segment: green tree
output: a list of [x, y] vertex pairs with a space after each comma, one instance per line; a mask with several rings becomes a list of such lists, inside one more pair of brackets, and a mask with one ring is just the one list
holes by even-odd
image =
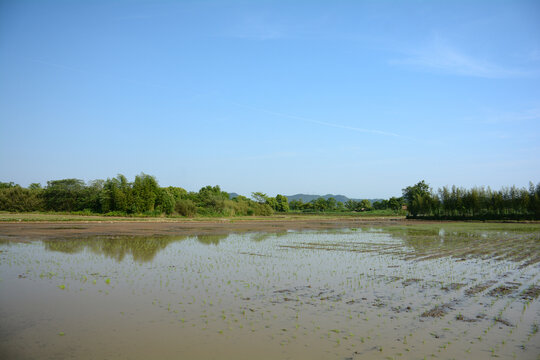
[[291, 210], [302, 210], [304, 205], [304, 204], [301, 198], [297, 200], [292, 200], [289, 205]]
[[142, 173], [136, 176], [134, 182], [132, 186], [133, 198], [133, 212], [138, 213], [150, 212], [154, 210], [156, 205], [156, 201], [160, 193], [160, 189], [157, 180], [152, 176]]
[[61, 211], [71, 211], [82, 210], [81, 204], [83, 199], [83, 192], [85, 185], [83, 180], [77, 179], [65, 179], [61, 180], [52, 180], [47, 182], [47, 186], [44, 192], [45, 205], [48, 210]]
[[396, 211], [402, 210], [403, 202], [402, 198], [391, 197], [388, 201], [388, 207], [393, 210]]
[[88, 186], [83, 189], [83, 198], [81, 202], [81, 208], [85, 210], [89, 210], [93, 212], [102, 212], [101, 201], [101, 195], [103, 191], [104, 181], [102, 180], [94, 180], [89, 182]]
[[330, 196], [327, 200], [326, 198], [326, 210], [329, 211], [334, 211], [336, 208], [336, 202], [335, 198], [331, 197]]
[[184, 189], [180, 187], [179, 187], [170, 186], [166, 188], [169, 193], [174, 197], [175, 202], [180, 200], [181, 199], [187, 198], [188, 192]]
[[28, 188], [31, 190], [37, 190], [35, 191], [42, 190], [42, 187], [40, 183], [31, 183]]
[[166, 188], [161, 188], [160, 191], [157, 201], [157, 207], [161, 209], [161, 211], [169, 215], [173, 213], [175, 209], [175, 205], [176, 203], [174, 195]]
[[13, 188], [13, 187], [18, 186], [13, 182], [0, 182], [0, 189]]
[[413, 216], [417, 216], [419, 214], [429, 214], [431, 209], [431, 191], [429, 185], [423, 180], [413, 186], [409, 186], [402, 190], [404, 199], [407, 205], [408, 210]]
[[289, 210], [289, 206], [288, 199], [286, 196], [278, 194], [275, 199], [277, 204], [275, 210], [279, 212], [288, 212]]
[[135, 206], [133, 202], [132, 184], [130, 184], [125, 176], [119, 173], [116, 178], [108, 179], [104, 182], [101, 194], [101, 204], [102, 212], [106, 213], [113, 211], [117, 211], [129, 213], [136, 212]]
[[326, 199], [320, 197], [316, 199], [311, 201], [313, 208], [315, 211], [322, 212], [326, 211], [328, 205]]
[[347, 210], [352, 211], [357, 211], [359, 204], [357, 201], [350, 199], [346, 201], [344, 205]]
[[277, 201], [275, 197], [267, 197], [266, 200], [266, 204], [271, 207], [274, 211], [278, 211], [278, 205]]
[[260, 204], [265, 204], [267, 201], [268, 196], [264, 193], [260, 192], [253, 192], [252, 195], [253, 200]]
[[22, 212], [43, 210], [44, 206], [42, 195], [42, 190], [35, 190], [23, 188], [18, 185], [14, 185], [16, 186], [0, 188], [0, 210], [15, 212]]
[[378, 201], [375, 201], [372, 205], [373, 209], [376, 210], [383, 210], [388, 208], [388, 200], [382, 200]]
[[215, 213], [222, 213], [225, 208], [225, 200], [229, 199], [228, 193], [221, 191], [220, 187], [216, 185], [215, 187], [207, 186], [200, 189], [198, 195], [201, 206], [206, 208]]
[[370, 211], [371, 209], [371, 202], [369, 200], [365, 199], [364, 199], [360, 202], [359, 207], [361, 211]]
[[175, 204], [175, 209], [176, 213], [180, 214], [180, 215], [188, 217], [192, 217], [196, 214], [197, 210], [197, 208], [195, 204], [192, 200], [188, 199], [179, 199]]

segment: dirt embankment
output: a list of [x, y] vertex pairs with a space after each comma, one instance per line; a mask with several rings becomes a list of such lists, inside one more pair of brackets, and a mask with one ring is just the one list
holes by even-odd
[[182, 221], [178, 222], [146, 221], [91, 221], [87, 222], [81, 221], [59, 222], [10, 222], [0, 223], [0, 239], [15, 239], [24, 240], [102, 236], [160, 236], [222, 234], [233, 232], [283, 232], [288, 230], [319, 229], [329, 229], [336, 228], [395, 225], [407, 222], [401, 218], [371, 218], [367, 219], [353, 218], [315, 219], [275, 220], [245, 220], [225, 219], [202, 221]]

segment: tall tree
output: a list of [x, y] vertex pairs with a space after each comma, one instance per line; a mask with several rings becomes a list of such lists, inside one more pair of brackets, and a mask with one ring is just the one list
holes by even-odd
[[61, 211], [72, 211], [81, 210], [81, 204], [83, 200], [84, 181], [79, 179], [65, 179], [61, 180], [52, 180], [47, 182], [47, 186], [44, 193], [45, 205], [48, 210]]
[[414, 216], [424, 213], [429, 213], [431, 209], [431, 190], [428, 184], [427, 185], [423, 179], [415, 185], [407, 187], [402, 190], [403, 194], [403, 197], [406, 202], [409, 212]]
[[152, 176], [142, 173], [136, 176], [132, 187], [134, 208], [136, 213], [142, 213], [154, 210], [158, 196], [160, 191], [159, 186], [156, 179]]
[[275, 210], [279, 212], [288, 212], [289, 210], [289, 205], [287, 197], [283, 195], [278, 194], [276, 197], [277, 208]]

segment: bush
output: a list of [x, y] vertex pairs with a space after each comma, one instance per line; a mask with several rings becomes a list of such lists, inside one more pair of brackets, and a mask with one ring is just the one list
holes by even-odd
[[0, 188], [0, 210], [16, 212], [23, 212], [43, 210], [44, 206], [43, 199], [39, 190], [32, 190], [20, 187], [18, 186]]
[[173, 212], [175, 207], [175, 199], [173, 195], [166, 189], [161, 189], [158, 199], [159, 204], [156, 208], [163, 212], [170, 216]]
[[261, 216], [268, 216], [272, 215], [274, 211], [273, 210], [270, 206], [271, 205], [265, 204], [253, 203], [253, 207], [254, 215]]
[[197, 208], [195, 204], [192, 200], [186, 199], [181, 199], [176, 202], [175, 207], [175, 212], [179, 214], [180, 215], [188, 217], [193, 217], [197, 212]]

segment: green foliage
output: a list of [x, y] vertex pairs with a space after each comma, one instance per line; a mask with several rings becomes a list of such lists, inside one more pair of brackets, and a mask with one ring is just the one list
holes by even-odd
[[198, 206], [208, 209], [212, 212], [219, 214], [223, 213], [225, 209], [225, 200], [229, 199], [228, 193], [221, 191], [220, 187], [216, 185], [215, 187], [207, 186], [200, 189], [198, 195]]
[[403, 198], [401, 198], [391, 197], [388, 201], [388, 208], [391, 209], [395, 211], [397, 211], [401, 210], [404, 204]]
[[118, 211], [123, 212], [132, 212], [133, 208], [132, 203], [133, 201], [131, 185], [124, 175], [119, 174], [116, 178], [108, 179], [104, 182], [103, 189], [100, 196], [101, 211], [105, 213]]
[[168, 215], [172, 214], [175, 208], [175, 198], [173, 194], [171, 194], [167, 188], [164, 188], [159, 190], [159, 195], [157, 201], [158, 206], [161, 210], [163, 212]]
[[[369, 201], [369, 200], [356, 201], [351, 199], [347, 200], [345, 203], [337, 201], [332, 197], [326, 198], [320, 197], [308, 203], [303, 203], [302, 200], [292, 200], [290, 203], [290, 209], [293, 211], [298, 211], [307, 213], [312, 212], [329, 212], [333, 213], [348, 212], [354, 212], [371, 211], [374, 209]], [[384, 210], [389, 209], [386, 206], [377, 208], [375, 209]], [[389, 201], [385, 200], [383, 201], [386, 203]]]
[[288, 212], [289, 210], [289, 206], [287, 197], [283, 195], [278, 194], [275, 199], [276, 201], [276, 208], [274, 208], [275, 211], [282, 212]]
[[371, 210], [371, 202], [369, 200], [365, 199], [360, 202], [359, 206], [362, 212], [363, 211], [367, 211]]
[[494, 191], [489, 188], [477, 187], [470, 189], [460, 188], [455, 186], [439, 188], [436, 194], [429, 191], [429, 186], [423, 181], [414, 186], [403, 189], [404, 198], [407, 202], [408, 211], [413, 216], [421, 215], [427, 217], [455, 219], [522, 219], [526, 218], [535, 219], [540, 219], [540, 184], [536, 185], [530, 183], [529, 190], [513, 187], [505, 187], [498, 191]]
[[277, 211], [278, 207], [278, 205], [277, 201], [275, 197], [267, 197], [266, 202], [267, 205], [271, 207], [274, 211]]
[[191, 217], [195, 216], [197, 212], [197, 208], [195, 204], [192, 200], [188, 199], [180, 199], [176, 202], [175, 207], [175, 212], [182, 216]]
[[334, 211], [336, 208], [337, 204], [335, 198], [331, 197], [326, 200], [326, 210], [330, 211]]
[[42, 188], [41, 184], [39, 183], [31, 183], [28, 188], [28, 189], [33, 190], [41, 190]]
[[260, 216], [269, 216], [273, 214], [274, 212], [272, 208], [267, 204], [254, 203], [252, 206], [253, 211], [253, 215]]
[[432, 211], [433, 200], [430, 187], [427, 183], [423, 180], [413, 186], [409, 186], [402, 190], [404, 199], [407, 205], [409, 211], [413, 216], [417, 216], [419, 214], [428, 214]]
[[300, 200], [292, 200], [289, 205], [291, 210], [302, 210], [304, 206], [302, 199], [298, 199]]
[[265, 194], [261, 192], [253, 192], [252, 195], [253, 200], [260, 204], [264, 204], [267, 202], [268, 196]]
[[322, 212], [326, 210], [327, 210], [328, 206], [327, 201], [323, 198], [321, 197], [317, 199], [312, 201], [311, 203], [312, 205], [312, 209], [316, 210], [314, 211]]
[[0, 187], [0, 210], [14, 212], [20, 212], [39, 211], [44, 209], [44, 203], [42, 194], [42, 190], [30, 189], [23, 188], [17, 185], [10, 187]]
[[372, 204], [373, 209], [378, 210], [386, 209], [389, 208], [388, 202], [390, 201], [388, 200], [380, 200], [382, 201], [377, 201]]
[[220, 186], [205, 186], [197, 192], [189, 192], [179, 187], [160, 188], [157, 181], [153, 176], [140, 173], [131, 184], [121, 173], [112, 179], [91, 181], [87, 184], [78, 179], [49, 180], [45, 189], [38, 183], [31, 184], [27, 189], [11, 182], [0, 182], [0, 210], [14, 212], [43, 211], [68, 212], [76, 214], [88, 214], [100, 213], [110, 216], [155, 216], [176, 214], [188, 217], [199, 215], [206, 216], [268, 216], [275, 212], [284, 213], [289, 211], [306, 213], [323, 212], [331, 213], [342, 212], [350, 214], [363, 212], [365, 216], [403, 214], [402, 206], [406, 204], [409, 215], [444, 219], [540, 219], [540, 183], [535, 185], [531, 182], [528, 188], [505, 187], [498, 191], [494, 191], [489, 188], [477, 187], [470, 189], [460, 188], [455, 186], [442, 188], [436, 193], [423, 181], [403, 189], [403, 198], [392, 197], [387, 200], [381, 200], [371, 204], [369, 200], [338, 202], [333, 198], [324, 199], [322, 196], [306, 204], [300, 200], [294, 200], [289, 203], [286, 196], [279, 194], [274, 198], [260, 192], [254, 192], [251, 199], [240, 195], [231, 200], [228, 193], [221, 191]]
[[140, 213], [148, 212], [153, 211], [156, 205], [156, 201], [159, 195], [160, 191], [159, 185], [154, 177], [143, 173], [136, 176], [132, 187], [133, 197], [133, 212]]
[[6, 183], [8, 182], [0, 182], [0, 189], [6, 189], [15, 187], [16, 185], [12, 182]]
[[352, 211], [356, 211], [358, 207], [358, 203], [356, 201], [352, 200], [347, 200], [344, 205], [347, 210]]
[[186, 190], [180, 187], [176, 187], [170, 186], [165, 189], [174, 197], [175, 203], [181, 199], [185, 199], [187, 197], [188, 193]]
[[81, 205], [83, 209], [94, 212], [101, 212], [101, 194], [103, 190], [104, 184], [105, 182], [102, 180], [94, 180], [89, 183], [89, 185], [84, 188], [83, 193], [83, 197]]
[[61, 180], [56, 180], [48, 181], [44, 193], [45, 205], [47, 210], [64, 211], [74, 211], [83, 209], [85, 201], [83, 192], [85, 187], [84, 181], [77, 179], [65, 179]]
[[[376, 203], [374, 203], [378, 205], [376, 207], [372, 207], [372, 205], [370, 201], [366, 199], [360, 201], [350, 200], [349, 200], [345, 202], [344, 207], [349, 211], [361, 212], [362, 211], [371, 211], [372, 209], [379, 210], [385, 209], [388, 208], [380, 205], [381, 204]], [[387, 202], [386, 200], [383, 201]]]

